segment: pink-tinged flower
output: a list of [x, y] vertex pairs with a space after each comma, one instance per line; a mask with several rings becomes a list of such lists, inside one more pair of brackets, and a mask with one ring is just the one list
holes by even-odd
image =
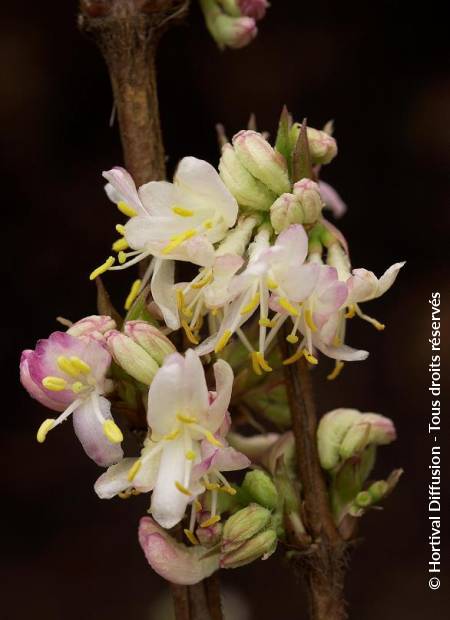
[[320, 180], [318, 183], [321, 196], [326, 208], [330, 210], [335, 218], [340, 218], [345, 214], [347, 210], [347, 206], [342, 199], [336, 190], [330, 185], [324, 181]]
[[103, 343], [105, 333], [110, 330], [115, 329], [116, 325], [115, 321], [111, 317], [103, 315], [91, 315], [80, 320], [72, 324], [67, 331], [68, 334], [77, 338], [86, 339], [92, 339]]
[[182, 585], [192, 585], [199, 582], [208, 577], [219, 568], [219, 554], [208, 553], [208, 549], [199, 545], [189, 547], [177, 541], [149, 517], [145, 517], [140, 520], [139, 531], [139, 542], [150, 565], [159, 575], [170, 582]]
[[106, 374], [110, 366], [111, 358], [105, 348], [94, 339], [78, 338], [63, 332], [55, 332], [47, 339], [38, 341], [35, 351], [27, 350], [22, 353], [20, 368], [21, 382], [31, 396], [50, 409], [63, 412], [59, 417], [45, 420], [39, 429], [36, 437], [41, 444], [49, 431], [64, 421], [72, 414], [75, 433], [89, 457], [103, 467], [121, 460], [123, 454], [120, 444], [123, 438], [120, 430], [112, 419], [109, 401], [101, 395], [107, 390]]
[[[307, 254], [308, 244], [307, 236], [302, 226], [294, 224], [281, 233], [272, 247], [269, 242], [270, 232], [264, 228], [258, 233], [249, 249], [249, 259], [246, 269], [232, 280], [229, 289], [234, 298], [227, 311], [216, 335], [206, 340], [197, 350], [203, 354], [213, 349], [219, 353], [226, 345], [233, 334], [237, 333], [251, 354], [254, 370], [259, 374], [264, 370], [271, 370], [264, 358], [266, 344], [267, 328], [273, 329], [270, 338], [283, 314], [298, 314], [300, 310], [300, 303], [308, 297], [315, 287], [318, 275], [318, 267], [314, 264], [303, 264]], [[254, 351], [248, 341], [239, 329], [254, 313], [259, 308], [259, 351]], [[271, 293], [277, 300], [277, 306], [280, 310], [271, 320], [269, 316], [269, 297]]]
[[256, 20], [261, 20], [265, 16], [266, 10], [269, 6], [268, 0], [237, 0], [238, 5], [240, 10], [242, 14], [255, 19]]

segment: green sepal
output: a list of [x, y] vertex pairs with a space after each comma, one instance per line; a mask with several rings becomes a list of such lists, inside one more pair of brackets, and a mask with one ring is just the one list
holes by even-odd
[[104, 315], [109, 316], [115, 321], [118, 328], [122, 327], [123, 318], [115, 308], [112, 303], [109, 294], [106, 289], [104, 285], [100, 276], [98, 276], [95, 280], [97, 291], [97, 310], [100, 315]]
[[289, 135], [292, 122], [291, 117], [286, 106], [283, 106], [282, 112], [280, 116], [279, 124], [275, 144], [275, 150], [281, 154], [285, 158], [288, 168], [290, 179], [292, 176], [292, 152]]
[[306, 178], [315, 180], [315, 176], [312, 168], [307, 133], [307, 124], [306, 119], [304, 119], [295, 146], [292, 157], [292, 182], [295, 183], [301, 179]]

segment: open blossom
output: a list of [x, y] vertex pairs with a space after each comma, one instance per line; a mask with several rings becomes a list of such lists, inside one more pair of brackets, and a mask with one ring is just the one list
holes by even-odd
[[[148, 403], [148, 423], [152, 432], [151, 439], [146, 442], [139, 459], [127, 459], [109, 469], [96, 483], [96, 490], [100, 497], [108, 498], [120, 492], [129, 492], [133, 489], [139, 492], [153, 491], [150, 511], [157, 522], [166, 529], [172, 527], [182, 519], [189, 503], [193, 504], [193, 515], [197, 511], [195, 504], [196, 497], [205, 491], [210, 482], [207, 474], [212, 473], [214, 480], [225, 480], [219, 471], [220, 466], [226, 471], [248, 467], [248, 459], [225, 445], [220, 432], [224, 427], [233, 384], [233, 373], [230, 366], [221, 359], [213, 366], [216, 383], [216, 392], [208, 392], [204, 371], [198, 355], [192, 350], [187, 350], [185, 357], [175, 352], [166, 358], [162, 367], [156, 374], [150, 387]], [[206, 451], [205, 442], [215, 448], [210, 452]]]
[[26, 349], [22, 354], [20, 366], [21, 382], [33, 398], [52, 410], [62, 412], [57, 418], [49, 418], [43, 422], [37, 434], [38, 441], [43, 443], [48, 432], [63, 422], [72, 414], [75, 433], [89, 457], [102, 466], [107, 466], [120, 460], [123, 454], [120, 444], [123, 438], [120, 430], [112, 419], [109, 401], [101, 395], [107, 391], [108, 381], [106, 377], [111, 361], [111, 357], [105, 348], [94, 339], [77, 337], [63, 332], [55, 332], [46, 339], [38, 341], [35, 351]]

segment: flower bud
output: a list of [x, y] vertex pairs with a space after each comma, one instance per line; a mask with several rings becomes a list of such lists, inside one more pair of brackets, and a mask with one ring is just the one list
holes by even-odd
[[133, 378], [147, 385], [150, 385], [159, 367], [155, 360], [140, 345], [135, 342], [128, 336], [113, 329], [107, 334], [106, 341], [108, 349], [117, 364]]
[[270, 476], [262, 470], [254, 470], [246, 473], [244, 480], [241, 487], [252, 497], [252, 499], [268, 509], [273, 510], [277, 507], [278, 501], [278, 492]]
[[221, 49], [226, 46], [237, 49], [246, 46], [256, 36], [257, 30], [255, 21], [252, 17], [240, 16], [229, 1], [231, 15], [223, 11], [217, 0], [201, 0], [201, 5], [208, 30]]
[[115, 321], [110, 316], [100, 315], [92, 315], [75, 322], [67, 331], [67, 333], [72, 336], [82, 338], [90, 338], [101, 341], [105, 333], [110, 330], [115, 329], [116, 325]]
[[265, 0], [236, 0], [240, 10], [241, 14], [254, 18], [255, 20], [259, 20], [263, 18], [268, 7], [269, 3]]
[[303, 210], [299, 200], [292, 193], [283, 193], [272, 205], [270, 209], [270, 219], [272, 226], [277, 234], [281, 232], [293, 224], [303, 224]]
[[237, 156], [233, 147], [228, 143], [223, 146], [219, 167], [220, 176], [229, 190], [241, 206], [257, 210], [265, 211], [269, 209], [277, 196], [259, 181], [246, 169]]
[[291, 188], [286, 163], [282, 155], [274, 150], [267, 140], [260, 134], [254, 131], [248, 130], [244, 130], [233, 136], [233, 144], [237, 156], [244, 167], [255, 177], [277, 195], [289, 192]]
[[[337, 145], [335, 139], [327, 133], [307, 126], [307, 134], [309, 150], [312, 165], [313, 164], [328, 164], [337, 154]], [[301, 129], [301, 124], [295, 123], [292, 127], [290, 133], [291, 147], [294, 149], [298, 139]]]
[[[207, 548], [212, 547], [220, 541], [222, 534], [223, 527], [222, 523], [218, 522], [211, 525], [205, 528], [199, 527], [196, 529], [195, 534], [197, 538], [201, 545]], [[210, 515], [208, 512], [206, 517], [202, 515], [202, 520], [206, 520]]]
[[308, 224], [316, 222], [320, 215], [324, 205], [322, 201], [318, 184], [311, 180], [306, 178], [304, 178], [294, 184], [293, 193], [297, 198], [302, 206], [304, 219], [303, 223]]
[[359, 411], [352, 409], [348, 409], [341, 408], [332, 411], [326, 414], [320, 421], [317, 432], [318, 451], [321, 464], [324, 469], [328, 470], [332, 469], [339, 463], [340, 457], [339, 452], [341, 443], [349, 429], [355, 421], [359, 419], [360, 415]]
[[124, 333], [147, 352], [160, 367], [166, 356], [176, 351], [175, 347], [169, 339], [163, 335], [161, 331], [155, 327], [144, 321], [137, 320], [126, 322], [124, 329]]
[[268, 527], [271, 521], [271, 514], [269, 510], [257, 504], [249, 504], [248, 506], [240, 510], [234, 514], [226, 521], [223, 531], [223, 549], [230, 551], [237, 548], [251, 538]]
[[259, 558], [266, 559], [275, 551], [277, 544], [277, 535], [274, 529], [268, 529], [256, 535], [234, 550], [221, 554], [220, 564], [221, 568], [236, 568], [250, 563]]
[[376, 503], [380, 501], [388, 493], [389, 489], [389, 484], [384, 480], [380, 480], [375, 482], [369, 487], [368, 492], [370, 495], [372, 503]]

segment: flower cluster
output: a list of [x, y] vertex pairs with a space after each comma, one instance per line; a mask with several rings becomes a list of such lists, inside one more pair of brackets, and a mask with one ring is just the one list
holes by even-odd
[[[347, 242], [341, 232], [323, 216], [326, 207], [338, 218], [347, 208], [335, 190], [319, 178], [322, 166], [331, 162], [338, 152], [330, 124], [320, 131], [294, 122], [284, 110], [274, 146], [255, 129], [241, 131], [223, 144], [218, 170], [205, 161], [186, 156], [179, 164], [172, 182], [153, 181], [137, 188], [128, 172], [120, 167], [104, 172], [107, 196], [128, 219], [115, 227], [120, 236], [112, 245], [114, 254], [90, 274], [91, 281], [108, 271], [122, 270], [141, 262], [143, 277], [133, 283], [125, 304], [126, 315], [122, 318], [111, 306], [110, 316], [96, 315], [82, 319], [38, 342], [35, 350], [23, 351], [20, 367], [21, 381], [32, 397], [60, 415], [42, 422], [36, 437], [42, 443], [49, 432], [72, 415], [75, 432], [88, 456], [105, 469], [94, 486], [101, 499], [150, 493], [149, 515], [141, 520], [138, 536], [148, 562], [160, 575], [176, 583], [193, 584], [220, 568], [234, 568], [274, 553], [278, 540], [286, 541], [293, 531], [299, 546], [309, 541], [302, 520], [302, 495], [296, 472], [291, 425], [282, 368], [301, 359], [317, 366], [320, 353], [336, 362], [327, 378], [336, 379], [346, 361], [364, 360], [369, 353], [346, 345], [347, 321], [357, 315], [381, 331], [385, 325], [365, 314], [360, 305], [383, 295], [394, 282], [403, 262], [394, 263], [379, 279], [369, 270], [351, 267]], [[395, 440], [393, 422], [376, 414], [362, 414], [355, 410], [336, 410], [323, 417], [317, 435], [320, 463], [329, 476], [330, 500], [337, 525], [346, 537], [355, 519], [389, 493], [399, 477], [396, 471], [385, 481], [367, 482], [378, 446]], [[233, 20], [262, 18], [266, 2], [203, 2]], [[231, 412], [261, 429], [253, 414], [288, 432], [242, 436], [232, 429]], [[124, 422], [140, 431], [141, 442], [130, 456], [123, 456]], [[186, 539], [183, 543], [168, 531], [180, 523]], [[282, 359], [276, 345], [281, 337], [290, 353]], [[250, 467], [252, 471], [234, 474]]]

